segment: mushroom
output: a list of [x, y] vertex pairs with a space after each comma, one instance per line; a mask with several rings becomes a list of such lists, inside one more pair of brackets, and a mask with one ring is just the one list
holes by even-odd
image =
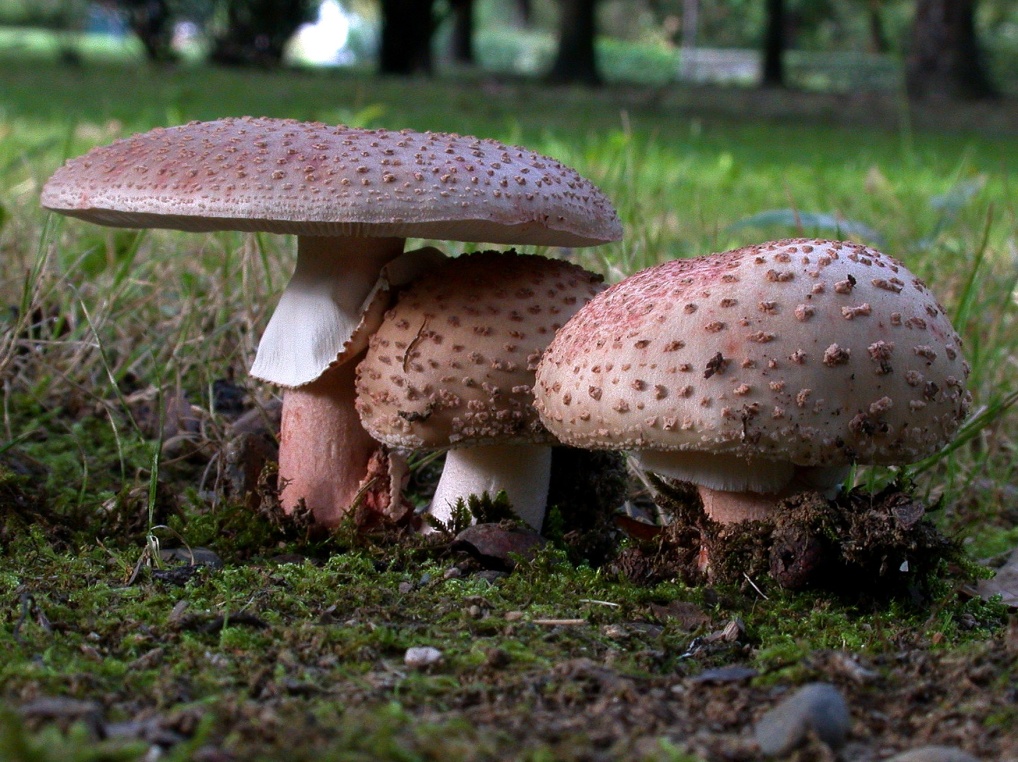
[[969, 369], [960, 352], [960, 341], [946, 314], [925, 285], [897, 261], [865, 246], [844, 242], [794, 238], [694, 259], [671, 261], [640, 272], [605, 290], [572, 318], [551, 343], [537, 371], [536, 404], [546, 427], [564, 443], [589, 448], [630, 449], [644, 469], [671, 479], [697, 484], [707, 515], [721, 523], [766, 519], [783, 496], [808, 489], [830, 494], [845, 477], [849, 464], [909, 464], [934, 453], [949, 441], [966, 414], [971, 399], [964, 386]]
[[364, 426], [377, 440], [398, 448], [450, 449], [430, 510], [435, 518], [448, 523], [457, 500], [486, 493], [492, 497], [504, 490], [517, 515], [538, 531], [542, 526], [549, 483], [552, 438], [541, 424], [532, 403], [535, 364], [557, 330], [601, 289], [601, 277], [563, 260], [488, 251], [458, 257], [429, 272], [402, 292], [369, 342], [368, 352], [357, 368], [357, 406]]
[[49, 179], [41, 195], [44, 207], [96, 223], [124, 227], [158, 227], [194, 231], [237, 230], [297, 234], [297, 266], [265, 330], [251, 373], [285, 388], [280, 455], [281, 500], [289, 512], [304, 500], [324, 526], [336, 525], [354, 500], [376, 444], [361, 427], [353, 403], [354, 358], [360, 355], [386, 307], [389, 280], [406, 280], [435, 259], [433, 250], [399, 259], [407, 237], [513, 244], [584, 246], [618, 239], [622, 233], [615, 210], [601, 192], [573, 170], [537, 153], [493, 141], [447, 134], [362, 129], [266, 118], [232, 118], [149, 131], [99, 148], [68, 162]]

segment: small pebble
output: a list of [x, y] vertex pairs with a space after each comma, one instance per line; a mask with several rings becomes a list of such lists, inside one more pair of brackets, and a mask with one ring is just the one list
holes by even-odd
[[886, 762], [978, 762], [977, 758], [957, 748], [941, 746], [925, 746], [895, 755]]
[[757, 723], [754, 731], [755, 739], [762, 753], [771, 756], [781, 756], [787, 754], [803, 741], [811, 729], [821, 741], [836, 750], [844, 745], [851, 723], [851, 719], [846, 702], [841, 694], [834, 686], [824, 683], [813, 683], [804, 686], [779, 702], [776, 706], [764, 714]]
[[197, 566], [202, 565], [217, 569], [223, 568], [224, 564], [222, 560], [214, 551], [200, 547], [186, 548], [159, 549], [159, 555], [161, 560], [165, 562], [171, 562]]
[[737, 642], [745, 631], [745, 626], [740, 619], [731, 619], [722, 630], [712, 632], [704, 637], [709, 642]]
[[709, 669], [692, 678], [691, 683], [719, 684], [741, 682], [746, 681], [758, 675], [758, 670], [741, 665], [731, 665], [731, 666]]
[[406, 650], [404, 657], [404, 663], [409, 667], [416, 669], [420, 669], [428, 667], [438, 663], [442, 660], [443, 656], [442, 652], [438, 649], [433, 647], [423, 646], [425, 647], [411, 647]]
[[476, 579], [484, 581], [493, 586], [497, 581], [506, 577], [507, 576], [506, 572], [491, 570], [481, 570], [471, 575]]
[[608, 624], [601, 629], [604, 636], [615, 640], [624, 639], [629, 637], [630, 633], [624, 626], [617, 624]]

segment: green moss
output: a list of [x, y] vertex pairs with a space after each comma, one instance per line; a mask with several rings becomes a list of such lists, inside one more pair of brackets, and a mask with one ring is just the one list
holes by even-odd
[[79, 722], [71, 725], [65, 733], [53, 726], [47, 727], [36, 733], [30, 733], [19, 718], [12, 712], [6, 709], [0, 709], [0, 758], [20, 762], [128, 762], [142, 758], [149, 747], [147, 743], [114, 741], [97, 743], [93, 732], [85, 723]]

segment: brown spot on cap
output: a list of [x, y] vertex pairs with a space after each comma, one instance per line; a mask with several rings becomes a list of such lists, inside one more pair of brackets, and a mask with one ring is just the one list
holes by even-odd
[[728, 365], [728, 359], [727, 361], [719, 351], [707, 362], [704, 373], [704, 378], [708, 379], [717, 374], [723, 374]]

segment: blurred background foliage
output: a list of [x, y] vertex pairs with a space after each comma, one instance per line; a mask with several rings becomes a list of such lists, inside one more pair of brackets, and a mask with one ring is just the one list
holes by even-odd
[[1014, 0], [523, 0], [0, 0], [0, 49], [53, 50], [72, 64], [90, 50], [159, 62], [200, 61], [237, 66], [349, 66], [402, 75], [466, 73], [537, 78], [554, 72], [556, 80], [595, 83], [607, 81], [661, 86], [674, 82], [750, 85], [763, 84], [827, 91], [888, 90], [902, 87], [908, 74], [909, 94], [988, 97], [1018, 93], [1018, 3]]

